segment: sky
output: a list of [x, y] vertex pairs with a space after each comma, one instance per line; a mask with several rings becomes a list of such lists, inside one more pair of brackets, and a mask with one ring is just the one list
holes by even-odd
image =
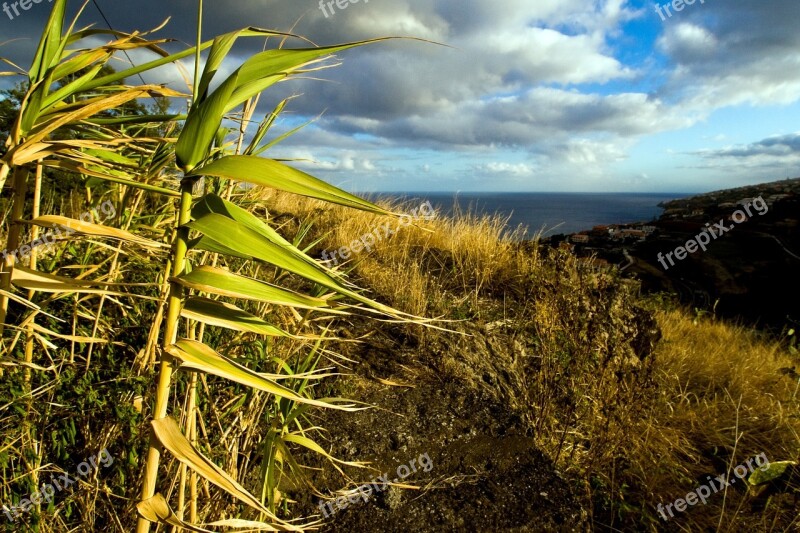
[[[473, 0], [338, 0], [239, 0], [205, 3], [203, 38], [250, 26], [293, 32], [321, 46], [382, 36], [419, 37], [439, 44], [408, 40], [382, 42], [338, 54], [339, 65], [303, 79], [284, 82], [266, 91], [257, 112], [263, 117], [282, 98], [295, 95], [278, 125], [278, 133], [308, 122], [308, 126], [266, 152], [270, 157], [294, 159], [297, 167], [353, 192], [705, 192], [800, 176], [800, 4], [795, 0], [679, 0], [673, 3], [614, 0], [506, 0], [501, 3]], [[126, 31], [153, 29], [169, 16], [171, 21], [154, 36], [177, 39], [169, 48], [176, 51], [195, 40], [196, 0], [127, 1], [95, 0], [113, 28]], [[6, 0], [0, 12], [0, 55], [27, 69], [52, 4], [45, 0], [22, 0], [27, 9]], [[231, 73], [242, 60], [263, 48], [263, 40], [251, 39], [238, 45], [221, 73]], [[144, 78], [182, 91], [187, 88], [177, 68], [169, 67]], [[106, 26], [96, 6], [90, 1], [78, 24]], [[144, 53], [131, 54], [134, 64], [150, 59]], [[8, 87], [15, 79], [1, 76], [0, 87]], [[68, 2], [73, 13], [83, 2]], [[305, 46], [294, 40], [287, 47]], [[175, 100], [176, 111], [186, 103]]]

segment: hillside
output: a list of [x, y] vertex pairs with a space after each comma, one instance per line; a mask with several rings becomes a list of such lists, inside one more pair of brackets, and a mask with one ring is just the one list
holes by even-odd
[[[436, 108], [467, 112], [479, 107], [506, 123], [514, 99], [526, 109], [564, 110], [564, 117], [593, 116], [585, 105], [539, 102], [532, 84], [530, 102], [504, 90], [449, 106], [438, 88], [415, 82], [429, 72], [465, 87], [460, 65], [449, 58], [431, 69], [419, 68], [422, 55], [384, 56], [389, 45], [434, 47], [434, 34], [425, 39], [371, 39], [361, 32], [384, 31], [353, 8], [362, 30], [330, 23], [348, 37], [335, 45], [337, 32], [316, 32], [309, 38], [250, 25], [231, 31], [249, 3], [197, 5], [197, 17], [176, 16], [181, 32], [155, 36], [166, 24], [128, 32], [112, 29], [98, 2], [76, 6], [55, 0], [23, 68], [6, 58], [3, 75], [20, 83], [0, 92], [0, 237], [4, 242], [0, 287], [0, 530], [17, 533], [327, 531], [792, 531], [799, 527], [800, 375], [797, 370], [797, 182], [775, 185], [768, 198], [740, 198], [742, 190], [672, 205], [658, 225], [640, 229], [600, 228], [553, 246], [506, 231], [503, 219], [459, 213], [445, 218], [430, 203], [372, 202], [333, 185], [339, 177], [381, 179], [412, 174], [427, 184], [466, 185], [473, 177], [442, 180], [430, 137], [401, 154], [407, 169], [382, 175], [389, 161], [377, 152], [363, 160], [326, 143], [325, 123], [282, 87], [287, 82], [312, 83], [311, 105], [338, 106], [315, 82], [355, 47], [382, 48], [343, 76], [354, 114], [337, 112], [349, 147], [376, 147], [388, 137], [358, 135], [377, 71], [399, 75], [384, 94], [397, 118], [432, 120]], [[497, 139], [523, 147], [474, 114], [493, 164], [462, 167], [472, 176], [541, 175], [537, 167], [506, 161]], [[611, 242], [621, 268], [584, 256], [594, 239]], [[154, 7], [129, 11], [128, 26], [170, 12]], [[715, 242], [706, 255], [680, 248], [687, 236]], [[481, 150], [450, 138], [460, 165]], [[471, 135], [470, 123], [444, 118], [441, 131]], [[294, 143], [307, 118], [311, 121], [308, 152]], [[527, 10], [518, 28], [552, 36], [556, 29], [532, 28]], [[725, 319], [747, 310], [757, 330]], [[505, 87], [523, 91], [515, 68], [506, 71]], [[553, 186], [569, 190], [572, 174], [559, 169]], [[682, 306], [660, 283], [684, 287]], [[98, 10], [106, 26], [91, 25], [85, 14]], [[709, 233], [711, 217], [722, 217], [720, 235]], [[433, 91], [420, 99], [406, 91], [414, 87]], [[604, 9], [613, 19], [628, 20], [618, 9]], [[501, 57], [489, 46], [487, 64]], [[652, 259], [671, 274], [661, 277]]]
[[[658, 220], [636, 224], [600, 227], [582, 234], [551, 239], [552, 246], [569, 240], [581, 257], [596, 255], [604, 263], [614, 263], [623, 268], [626, 276], [640, 280], [647, 293], [667, 292], [676, 294], [684, 305], [767, 329], [778, 335], [783, 331], [800, 326], [800, 284], [796, 283], [796, 273], [800, 267], [800, 178], [713, 192], [665, 203], [663, 213]], [[692, 243], [686, 257], [680, 260], [669, 254]]]
[[[312, 255], [349, 247], [350, 260], [338, 266], [371, 296], [415, 315], [438, 318], [429, 325], [383, 322], [358, 313], [330, 321], [325, 328], [336, 336], [323, 344], [319, 366], [337, 374], [312, 388], [314, 397], [342, 397], [372, 408], [351, 412], [314, 409], [308, 416], [323, 432], [314, 438], [338, 461], [369, 461], [368, 469], [333, 463], [297, 446], [292, 460], [307, 467], [307, 483], [287, 472], [278, 487], [286, 518], [319, 516], [323, 531], [428, 531], [459, 530], [536, 531], [707, 529], [722, 521], [724, 528], [753, 531], [783, 530], [796, 521], [791, 470], [759, 497], [741, 490], [741, 484], [665, 522], [656, 506], [674, 501], [699, 485], [762, 453], [771, 461], [797, 459], [800, 406], [797, 397], [796, 351], [790, 346], [710, 317], [697, 317], [667, 301], [640, 297], [637, 284], [608, 271], [598, 271], [567, 251], [501, 238], [502, 222], [491, 218], [441, 219], [419, 208], [412, 224], [284, 195], [252, 191], [239, 200], [296, 242], [313, 242]], [[104, 447], [117, 460], [95, 478], [56, 499], [53, 505], [6, 524], [7, 531], [18, 531], [21, 524], [43, 531], [65, 531], [69, 526], [130, 532], [133, 516], [129, 501], [135, 498], [146, 441], [146, 410], [134, 398], [152, 396], [153, 372], [140, 357], [150, 335], [152, 306], [139, 304], [122, 313], [110, 307], [97, 334], [109, 339], [107, 348], [95, 349], [88, 374], [87, 345], [73, 344], [74, 355], [54, 368], [33, 368], [33, 387], [48, 397], [32, 419], [63, 444], [46, 446], [38, 462], [65, 466]], [[270, 423], [259, 415], [268, 397], [243, 395], [240, 388], [210, 376], [202, 381], [214, 422], [203, 426], [203, 448], [236, 447], [239, 461], [217, 458], [247, 486], [258, 487], [263, 464], [258, 443]], [[303, 354], [312, 344], [276, 339], [263, 343], [250, 333], [229, 337], [214, 331], [236, 358], [258, 367], [265, 354]], [[5, 443], [15, 443], [26, 427], [27, 400], [17, 392], [26, 373], [10, 365], [0, 395], [7, 409], [0, 432]], [[88, 240], [48, 250], [40, 260], [54, 268], [82, 250], [105, 254]], [[158, 279], [152, 257], [135, 254], [127, 264], [139, 280]], [[199, 511], [243, 518], [242, 509], [215, 495]], [[13, 446], [5, 455], [5, 468], [23, 476], [29, 468]], [[8, 478], [3, 487], [6, 501], [31, 489]], [[288, 314], [273, 314], [288, 331], [303, 322]], [[352, 244], [367, 235], [385, 235], [358, 252]], [[380, 481], [384, 473], [409, 475], [390, 488]], [[365, 496], [345, 492], [366, 483], [376, 483]], [[60, 354], [72, 343], [56, 340]], [[179, 390], [190, 385], [186, 377], [178, 377]], [[393, 207], [409, 213], [420, 205]], [[71, 330], [52, 323], [66, 335]]]
[[[419, 222], [420, 227], [399, 229], [392, 238], [353, 258], [353, 277], [385, 301], [420, 314], [458, 321], [442, 324], [460, 334], [396, 326], [384, 329], [359, 321], [348, 327], [348, 334], [367, 337], [362, 344], [337, 347], [352, 363], [338, 367], [352, 375], [339, 381], [336, 391], [383, 409], [325, 419], [333, 449], [346, 459], [369, 458], [383, 473], [422, 453], [429, 453], [434, 466], [428, 475], [412, 478], [418, 489], [383, 493], [373, 501], [351, 505], [334, 515], [332, 531], [371, 529], [381, 531], [442, 531], [455, 526], [502, 531], [671, 529], [678, 526], [704, 528], [719, 521], [741, 530], [770, 529], [773, 519], [787, 526], [796, 516], [791, 496], [777, 497], [763, 513], [763, 500], [736, 491], [665, 524], [655, 508], [700, 485], [705, 474], [720, 473], [759, 453], [782, 459], [797, 457], [796, 422], [783, 409], [797, 410], [795, 359], [784, 346], [754, 332], [674, 307], [674, 303], [641, 298], [635, 283], [592, 268], [565, 251], [500, 239], [500, 222], [487, 218]], [[314, 214], [321, 228], [335, 228], [323, 242], [329, 250], [366, 234], [379, 222], [319, 211], [283, 196], [274, 199], [275, 211]], [[336, 474], [320, 477], [327, 489], [338, 488]], [[357, 484], [373, 477], [352, 473]]]

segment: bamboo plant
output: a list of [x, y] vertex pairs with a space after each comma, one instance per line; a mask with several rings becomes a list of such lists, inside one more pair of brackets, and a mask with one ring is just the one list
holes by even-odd
[[[195, 531], [207, 531], [202, 525], [185, 522], [158, 490], [162, 448], [193, 472], [256, 511], [259, 521], [220, 520], [207, 525], [270, 530], [299, 530], [303, 527], [274, 515], [274, 498], [257, 498], [197, 449], [168, 411], [176, 371], [214, 375], [290, 402], [277, 405], [305, 406], [356, 411], [356, 405], [316, 398], [304, 392], [308, 380], [320, 377], [318, 372], [265, 374], [251, 370], [231, 357], [194, 338], [192, 323], [279, 338], [295, 337], [262, 317], [253, 315], [222, 299], [256, 302], [271, 307], [284, 307], [324, 316], [363, 311], [398, 320], [418, 320], [369, 298], [342, 277], [281, 236], [269, 223], [213, 192], [194, 197], [195, 184], [202, 179], [235, 183], [271, 188], [382, 215], [394, 214], [262, 153], [282, 138], [263, 140], [286, 101], [264, 117], [251, 143], [240, 153], [227, 151], [225, 120], [274, 84], [327, 66], [332, 54], [381, 39], [324, 47], [266, 49], [242, 62], [230, 75], [220, 80], [219, 71], [240, 38], [296, 38], [290, 34], [253, 28], [237, 30], [171, 55], [162, 49], [163, 40], [148, 40], [141, 34], [75, 28], [77, 17], [64, 32], [66, 0], [56, 0], [28, 76], [29, 86], [0, 168], [0, 186], [12, 171], [16, 193], [12, 222], [19, 225], [24, 215], [28, 166], [39, 160], [44, 168], [57, 168], [139, 190], [178, 204], [170, 251], [163, 265], [168, 278], [164, 327], [158, 361], [155, 405], [152, 410], [152, 437], [144, 468], [137, 532], [146, 533], [154, 522]], [[176, 92], [157, 85], [128, 86], [118, 83], [131, 76], [184, 58], [194, 53], [196, 66], [189, 109], [177, 139], [134, 137], [102, 129], [110, 124], [131, 122], [131, 117], [99, 117], [102, 112], [146, 96], [181, 96]], [[113, 293], [108, 283], [56, 276], [6, 263], [2, 280], [2, 322], [11, 288], [44, 290], [55, 294], [88, 292]], [[240, 261], [269, 266], [313, 287], [305, 294], [216, 266], [198, 262], [211, 253], [226, 263]], [[123, 230], [63, 217], [31, 222], [63, 225], [82, 235], [119, 241], [124, 246], [163, 247], [161, 243]], [[136, 48], [151, 50], [158, 59], [114, 74], [100, 75], [103, 65], [119, 51]], [[163, 163], [152, 172], [142, 172], [131, 159], [120, 156], [115, 149], [127, 145], [139, 147], [145, 160]], [[275, 446], [300, 445], [328, 457], [322, 448], [300, 431], [272, 440]], [[102, 32], [115, 39], [104, 46], [74, 51], [67, 47]], [[179, 185], [177, 189], [159, 181], [173, 157]], [[86, 73], [53, 90], [54, 83], [79, 71]], [[151, 122], [176, 122], [177, 116], [148, 117]], [[62, 138], [60, 131], [78, 132], [77, 138]], [[200, 52], [208, 50], [200, 73]], [[275, 490], [274, 480], [266, 483], [267, 490]], [[181, 318], [190, 324], [181, 332]], [[14, 245], [13, 227], [8, 246]]]
[[[142, 516], [137, 531], [145, 533], [152, 521], [162, 520], [179, 527], [199, 527], [182, 523], [155, 489], [162, 446], [193, 470], [271, 520], [268, 524], [248, 522], [248, 526], [294, 530], [297, 526], [280, 519], [244, 488], [196, 451], [167, 412], [172, 377], [176, 367], [213, 374], [298, 403], [351, 411], [355, 406], [310, 399], [277, 382], [278, 375], [270, 377], [249, 370], [232, 359], [197, 341], [178, 338], [178, 319], [182, 315], [210, 325], [224, 324], [277, 336], [288, 335], [270, 324], [235, 307], [204, 297], [189, 296], [188, 289], [211, 296], [249, 300], [322, 312], [336, 311], [339, 306], [332, 297], [338, 294], [385, 315], [400, 318], [401, 313], [363, 296], [336, 274], [281, 237], [273, 228], [244, 209], [213, 194], [192, 198], [193, 185], [201, 178], [217, 178], [273, 188], [375, 213], [392, 214], [277, 160], [252, 155], [262, 147], [252, 143], [243, 155], [226, 155], [219, 131], [227, 114], [276, 83], [307, 70], [336, 52], [372, 41], [321, 48], [272, 49], [253, 55], [212, 91], [209, 87], [236, 40], [242, 37], [286, 37], [286, 34], [248, 28], [217, 37], [212, 45], [202, 73], [196, 85], [194, 99], [176, 144], [176, 163], [182, 172], [180, 213], [172, 257], [173, 272], [153, 420], [154, 441], [149, 451], [139, 511]], [[226, 257], [266, 263], [316, 284], [328, 293], [322, 297], [304, 295], [215, 267], [189, 264], [186, 254], [193, 250], [212, 251]], [[297, 436], [295, 442], [320, 452], [315, 444]], [[214, 524], [233, 526], [235, 522], [220, 521]], [[262, 124], [275, 120], [269, 113]]]

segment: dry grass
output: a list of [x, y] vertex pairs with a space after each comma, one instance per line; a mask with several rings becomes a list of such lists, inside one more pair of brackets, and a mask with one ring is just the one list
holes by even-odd
[[[605, 271], [595, 271], [564, 250], [549, 251], [533, 242], [521, 247], [506, 231], [503, 218], [462, 213], [451, 219], [417, 220], [339, 267], [381, 301], [417, 315], [465, 321], [447, 323], [450, 328], [469, 330], [473, 337], [453, 336], [414, 326], [401, 326], [417, 340], [419, 354], [437, 354], [424, 362], [445, 377], [456, 377], [477, 387], [487, 387], [524, 421], [538, 445], [554, 459], [584, 496], [596, 529], [654, 530], [784, 531], [796, 516], [791, 495], [775, 495], [763, 511], [752, 511], [749, 500], [737, 491], [715, 497], [664, 525], [655, 513], [656, 504], [672, 502], [702, 484], [705, 475], [716, 476], [762, 452], [772, 461], [799, 458], [800, 408], [797, 379], [779, 371], [798, 363], [782, 346], [746, 329], [655, 305], [655, 317], [664, 337], [646, 358], [633, 340], [646, 337], [648, 327], [636, 287]], [[312, 256], [344, 246], [388, 222], [395, 229], [398, 220], [326, 205], [292, 195], [251, 190], [244, 195], [257, 215], [268, 217], [290, 241], [303, 222], [314, 221], [313, 233], [323, 240], [311, 249]], [[213, 398], [210, 424], [201, 427], [201, 441], [234, 453], [218, 457], [243, 456], [248, 467], [258, 464], [259, 415], [267, 398], [253, 398], [246, 411], [229, 409], [242, 393], [218, 383], [200, 381], [204, 397]], [[97, 387], [102, 404], [82, 406], [116, 442], [112, 452], [116, 458], [134, 457], [124, 469], [126, 486], [136, 487], [138, 454], [144, 441], [131, 436], [141, 422], [141, 415], [128, 408], [129, 394]], [[140, 347], [151, 324], [143, 319], [151, 310], [106, 307], [99, 335], [120, 342], [92, 359], [104, 380], [112, 379], [111, 369], [133, 361], [133, 347], [122, 349], [122, 340]], [[132, 512], [101, 494], [103, 487], [86, 488], [71, 495], [71, 508], [80, 508], [82, 516], [104, 516], [103, 523], [127, 522]], [[89, 438], [57, 448], [44, 448], [42, 462], [69, 465], [109, 441]], [[59, 383], [83, 382], [84, 348], [76, 346], [68, 374], [57, 376]], [[2, 421], [5, 447], [15, 457], [18, 437], [9, 417]], [[225, 499], [212, 498], [200, 514], [229, 509]], [[143, 279], [152, 280], [146, 256], [135, 261]], [[52, 412], [42, 412], [34, 419], [44, 427], [53, 427]], [[121, 426], [112, 408], [124, 399], [127, 412]], [[132, 371], [124, 378], [136, 384], [137, 393], [147, 394], [145, 385]], [[66, 405], [74, 400], [60, 392], [48, 401]], [[398, 203], [388, 207], [406, 213], [419, 205]], [[91, 320], [87, 320], [74, 332], [91, 335]], [[236, 473], [245, 471], [236, 461], [223, 465]], [[44, 525], [42, 531], [54, 531], [70, 522], [62, 519], [57, 526]], [[81, 312], [91, 319], [97, 310], [90, 305]], [[49, 387], [54, 376], [41, 376], [41, 386]], [[59, 311], [69, 314], [71, 303], [63, 301]], [[284, 354], [290, 347], [277, 345], [274, 354]], [[120, 388], [128, 391], [132, 385], [122, 382]]]
[[[377, 244], [371, 253], [360, 252], [351, 262], [360, 284], [370, 288], [391, 304], [415, 314], [472, 320], [482, 324], [498, 319], [511, 327], [510, 335], [531, 360], [508, 357], [509, 382], [497, 387], [511, 409], [523, 405], [524, 415], [543, 449], [579, 482], [594, 505], [594, 527], [601, 528], [740, 530], [744, 527], [764, 531], [778, 530], [792, 521], [790, 496], [775, 496], [763, 512], [749, 510], [751, 500], [738, 490], [711, 499], [706, 506], [696, 506], [664, 526], [656, 513], [656, 504], [672, 502], [703, 483], [706, 475], [717, 476], [763, 451], [771, 461], [797, 459], [800, 452], [800, 383], [778, 370], [797, 364], [782, 345], [744, 328], [660, 306], [654, 316], [663, 335], [653, 354], [642, 361], [632, 349], [631, 340], [648, 328], [639, 321], [641, 301], [634, 286], [607, 272], [596, 272], [564, 251], [547, 253], [535, 244], [521, 248], [506, 233], [504, 219], [462, 213], [452, 219], [440, 219], [408, 228]], [[316, 218], [317, 226], [331, 229], [318, 248], [331, 250], [348, 243], [388, 221], [384, 218], [342, 209], [323, 211], [313, 202], [282, 194], [267, 199], [272, 211]], [[488, 369], [487, 354], [462, 346], [461, 352], [475, 352], [471, 355], [445, 354], [438, 369], [464, 377], [472, 369]], [[414, 206], [391, 205], [397, 212]]]
[[[396, 231], [394, 235], [380, 238], [369, 253], [362, 251], [340, 265], [344, 271], [355, 267], [363, 285], [370, 288], [404, 311], [421, 316], [449, 311], [452, 301], [441, 298], [442, 289], [457, 289], [461, 297], [477, 305], [479, 295], [483, 289], [503, 282], [504, 278], [523, 275], [519, 269], [527, 266], [527, 259], [521, 263], [515, 243], [521, 229], [508, 233], [505, 218], [459, 211], [453, 218], [441, 217], [428, 221], [418, 217], [411, 226], [399, 227], [398, 219], [337, 207], [325, 206], [322, 202], [273, 191], [252, 191], [250, 200], [267, 202], [271, 214], [290, 214], [302, 220], [313, 220], [315, 227], [324, 229], [323, 240], [317, 247], [317, 256], [324, 250], [331, 251], [349, 245], [362, 236], [381, 228], [386, 224]], [[419, 206], [411, 202], [394, 202], [378, 201], [379, 205], [398, 213], [409, 213]], [[437, 273], [437, 280], [430, 275], [433, 270]]]
[[[671, 502], [704, 483], [706, 475], [717, 476], [763, 452], [772, 461], [800, 459], [800, 400], [798, 393], [799, 381], [781, 372], [782, 368], [793, 367], [798, 362], [780, 343], [766, 339], [750, 330], [711, 319], [696, 319], [681, 311], [658, 311], [657, 318], [664, 335], [656, 353], [658, 393], [646, 419], [638, 421], [641, 431], [638, 438], [630, 442], [627, 454], [630, 463], [629, 472], [639, 480], [645, 495], [652, 494], [652, 504]], [[792, 497], [776, 497], [760, 516], [743, 512], [750, 503], [739, 491], [731, 491], [725, 497], [718, 495], [704, 507], [699, 506], [675, 520], [684, 527], [694, 529], [742, 530], [743, 525], [762, 531], [773, 531], [772, 521], [780, 517], [789, 521], [793, 520]]]

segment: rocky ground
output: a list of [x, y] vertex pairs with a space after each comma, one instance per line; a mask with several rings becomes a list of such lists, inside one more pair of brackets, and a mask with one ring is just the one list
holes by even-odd
[[[497, 372], [507, 359], [520, 356], [507, 338], [475, 328], [468, 336], [452, 336], [464, 356], [460, 370], [465, 376], [444, 378], [434, 370], [436, 354], [409, 349], [391, 351], [390, 337], [370, 341], [356, 349], [360, 361], [353, 375], [341, 379], [338, 385], [341, 393], [376, 407], [356, 413], [327, 412], [321, 425], [330, 431], [331, 453], [340, 459], [370, 459], [375, 471], [347, 470], [356, 482], [364, 484], [379, 479], [380, 473], [388, 473], [390, 479], [404, 473], [407, 465], [426, 454], [432, 465], [427, 473], [419, 467], [400, 483], [414, 488], [400, 488], [393, 486], [352, 503], [340, 499], [344, 509], [337, 508], [322, 530], [334, 532], [367, 531], [395, 532], [406, 531], [583, 531], [586, 518], [569, 484], [535, 444], [522, 420], [490, 391], [502, 386], [503, 372]], [[344, 479], [328, 467], [313, 479], [318, 488], [341, 488]], [[303, 512], [319, 512], [317, 499], [304, 505]], [[378, 380], [389, 380], [397, 386], [387, 386]]]

